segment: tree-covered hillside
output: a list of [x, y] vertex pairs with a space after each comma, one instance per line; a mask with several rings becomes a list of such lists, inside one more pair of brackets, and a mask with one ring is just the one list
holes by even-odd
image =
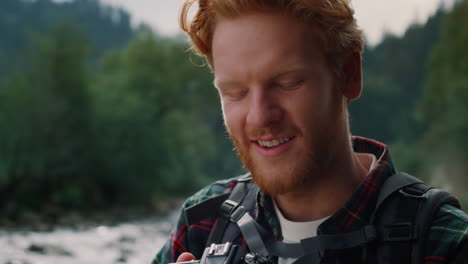
[[429, 18], [425, 25], [412, 24], [401, 38], [393, 35], [386, 35], [381, 43], [374, 47], [368, 47], [363, 55], [364, 89], [362, 97], [351, 106], [351, 126], [353, 133], [377, 139], [386, 142], [394, 142], [403, 138], [407, 140], [414, 140], [422, 135], [421, 128], [415, 114], [422, 91], [427, 68], [427, 62], [433, 48], [439, 36], [439, 26], [441, 19], [444, 15], [444, 11], [439, 10], [435, 15]]
[[129, 25], [130, 17], [126, 11], [114, 9], [103, 5], [98, 0], [81, 0], [59, 3], [47, 0], [28, 1], [7, 0], [1, 10], [0, 28], [5, 40], [0, 45], [4, 74], [0, 76], [0, 211], [4, 216], [17, 217], [24, 209], [48, 213], [72, 209], [91, 210], [102, 208], [153, 206], [166, 199], [188, 194], [203, 185], [216, 179], [238, 175], [242, 170], [223, 129], [217, 95], [211, 84], [212, 76], [206, 68], [192, 65], [198, 60], [187, 52], [188, 45], [179, 39], [169, 39], [155, 35], [145, 25], [133, 30]]
[[468, 36], [468, 1], [459, 1], [453, 11], [443, 18], [439, 31], [439, 37], [429, 59], [419, 111], [423, 123], [425, 128], [421, 143], [423, 153], [422, 158], [426, 165], [424, 172], [429, 175], [436, 185], [448, 187], [460, 195], [466, 195], [468, 188], [468, 179], [466, 175], [468, 171], [467, 159], [468, 159]]
[[51, 26], [59, 22], [74, 24], [77, 30], [83, 33], [90, 44], [90, 51], [91, 59], [95, 59], [100, 58], [108, 49], [123, 47], [131, 39], [133, 32], [130, 23], [130, 16], [128, 12], [124, 10], [102, 5], [98, 0], [77, 0], [73, 1], [57, 2], [50, 0], [2, 0], [0, 4], [0, 73], [11, 69], [13, 65], [24, 64], [26, 59], [25, 52], [29, 52], [28, 48], [32, 47], [39, 42], [44, 37], [44, 33], [50, 30]]

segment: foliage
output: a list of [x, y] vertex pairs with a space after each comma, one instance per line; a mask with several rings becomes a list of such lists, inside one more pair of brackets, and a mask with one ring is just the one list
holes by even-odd
[[46, 207], [91, 209], [112, 206], [148, 206], [167, 198], [187, 194], [216, 179], [240, 174], [240, 167], [224, 134], [215, 135], [213, 131], [223, 130], [217, 95], [211, 84], [212, 76], [204, 67], [195, 67], [188, 59], [187, 46], [180, 40], [157, 37], [147, 28], [142, 26], [127, 47], [109, 52], [102, 61], [102, 66], [94, 73], [89, 70], [89, 44], [82, 33], [73, 24], [65, 23], [57, 26], [36, 45], [31, 46], [30, 59], [25, 71], [2, 80], [0, 94], [0, 125], [2, 129], [0, 156], [0, 192], [3, 209], [31, 208], [36, 210]]
[[84, 175], [88, 166], [86, 144], [83, 140], [82, 134], [87, 132], [89, 128], [89, 111], [87, 87], [88, 77], [86, 70], [88, 47], [83, 37], [70, 26], [65, 24], [54, 28], [51, 38], [44, 38], [33, 48], [36, 52], [31, 60], [30, 66], [26, 72], [5, 82], [2, 91], [2, 110], [0, 116], [2, 131], [2, 141], [0, 165], [1, 171], [1, 177], [6, 184], [1, 192], [5, 201], [12, 196], [16, 198], [15, 202], [27, 204], [33, 206], [42, 200], [36, 198], [56, 199], [57, 193], [65, 186], [71, 184], [67, 181], [78, 175]]
[[468, 53], [465, 48], [468, 41], [468, 1], [459, 1], [452, 12], [444, 18], [440, 28], [440, 38], [433, 50], [429, 65], [428, 73], [421, 105], [420, 113], [427, 127], [422, 143], [425, 149], [424, 159], [430, 161], [432, 165], [430, 169], [438, 168], [438, 175], [433, 175], [437, 180], [445, 184], [449, 183], [449, 187], [459, 194], [464, 193], [468, 187], [468, 182], [465, 175], [468, 170], [466, 163], [468, 144], [468, 120], [465, 118], [468, 114]]
[[374, 47], [367, 47], [363, 55], [363, 64], [364, 88], [362, 98], [350, 105], [351, 126], [353, 133], [377, 139], [389, 143], [402, 140], [409, 141], [414, 141], [422, 135], [423, 126], [415, 113], [420, 98], [426, 71], [426, 66], [431, 50], [438, 38], [438, 26], [445, 11], [441, 9], [433, 16], [429, 18], [426, 24], [420, 25], [415, 24], [410, 26], [402, 38], [391, 35], [387, 35], [380, 44]]
[[104, 6], [97, 0], [79, 0], [58, 2], [51, 0], [37, 0], [33, 1], [15, 0], [2, 0], [0, 11], [0, 34], [1, 38], [0, 45], [0, 74], [5, 73], [10, 73], [18, 68], [24, 68], [23, 64], [27, 63], [27, 58], [23, 54], [24, 50], [28, 47], [29, 43], [36, 43], [44, 33], [49, 32], [51, 27], [58, 22], [66, 22], [74, 25], [88, 37], [90, 50], [89, 50], [91, 62], [95, 65], [101, 56], [110, 49], [117, 48], [124, 46], [132, 36], [133, 32], [130, 23], [130, 15], [125, 10]]
[[401, 38], [388, 34], [379, 45], [367, 48], [363, 58], [364, 82], [364, 92], [361, 99], [350, 106], [350, 120], [352, 131], [358, 134], [375, 138], [390, 144], [395, 163], [400, 170], [407, 171], [435, 185], [452, 191], [466, 198], [464, 194], [468, 188], [468, 184], [465, 175], [468, 170], [465, 161], [468, 155], [467, 148], [468, 121], [464, 118], [468, 113], [468, 78], [468, 54], [465, 47], [468, 40], [466, 29], [468, 25], [467, 1], [458, 1], [452, 10], [441, 9], [423, 25], [412, 25]]
[[103, 67], [93, 86], [93, 91], [95, 119], [94, 130], [97, 140], [96, 145], [101, 153], [100, 165], [107, 176], [103, 178], [110, 191], [121, 198], [150, 194], [160, 197], [171, 193], [192, 191], [195, 186], [200, 186], [200, 181], [205, 177], [201, 173], [202, 159], [213, 158], [214, 148], [208, 127], [200, 125], [201, 110], [190, 106], [187, 101], [199, 87], [192, 83], [192, 77], [185, 73], [192, 68], [184, 55], [184, 45], [167, 39], [157, 38], [147, 29], [142, 29], [126, 49], [112, 53], [104, 59]]

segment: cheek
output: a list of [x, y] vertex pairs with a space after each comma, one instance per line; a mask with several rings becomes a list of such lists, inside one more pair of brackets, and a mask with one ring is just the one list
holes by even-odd
[[298, 123], [299, 126], [308, 125], [309, 122], [315, 120], [319, 116], [323, 114], [325, 106], [325, 100], [316, 94], [310, 92], [306, 92], [295, 95], [294, 100], [290, 100], [287, 107], [288, 111], [288, 115], [293, 121]]
[[234, 105], [236, 104], [222, 102], [222, 110], [224, 123], [227, 130], [230, 134], [236, 137], [238, 137], [241, 129], [242, 127], [242, 108], [238, 106]]
[[301, 112], [306, 113], [306, 118], [307, 116], [314, 117], [325, 117], [328, 115], [333, 103], [337, 103], [334, 99], [333, 87], [326, 83], [324, 84], [319, 84], [314, 87], [309, 87], [300, 98]]
[[291, 121], [290, 122], [299, 128], [304, 135], [309, 135], [314, 134], [323, 129], [326, 125], [327, 120], [332, 115], [330, 106], [332, 102], [329, 94], [325, 93], [305, 92], [296, 97], [295, 98], [294, 102], [290, 102], [288, 106], [288, 117]]

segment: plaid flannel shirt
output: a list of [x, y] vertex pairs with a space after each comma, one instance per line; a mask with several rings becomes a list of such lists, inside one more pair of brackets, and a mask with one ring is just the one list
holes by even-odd
[[[359, 137], [353, 137], [353, 147], [355, 152], [366, 153], [371, 153], [377, 157], [377, 164], [354, 192], [345, 205], [332, 216], [319, 226], [318, 234], [334, 234], [358, 230], [370, 222], [370, 217], [375, 208], [379, 190], [382, 185], [395, 171], [388, 149], [385, 145], [376, 141]], [[433, 220], [426, 246], [426, 253], [423, 264], [463, 263], [468, 264], [468, 215], [462, 211], [449, 205], [442, 205], [438, 212]], [[175, 262], [178, 256], [184, 252], [191, 252], [195, 257], [200, 258], [204, 250], [207, 239], [216, 219], [210, 216], [196, 224], [187, 226], [182, 213], [176, 226], [165, 245], [153, 260], [152, 264]], [[271, 198], [260, 192], [258, 196], [254, 217], [258, 222], [272, 232], [276, 240], [282, 240], [280, 226], [272, 204]], [[231, 191], [236, 183], [235, 179], [231, 179], [217, 182], [204, 188], [186, 200], [182, 207], [186, 208], [214, 196]], [[367, 263], [360, 249], [355, 255], [349, 258], [349, 263]], [[244, 239], [240, 236], [235, 243], [246, 247]]]

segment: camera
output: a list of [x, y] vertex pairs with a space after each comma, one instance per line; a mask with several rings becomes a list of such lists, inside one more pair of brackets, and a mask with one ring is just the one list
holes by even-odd
[[[273, 263], [269, 256], [264, 256], [260, 254], [256, 253], [248, 253], [237, 245], [234, 245], [230, 242], [222, 244], [213, 244], [205, 249], [203, 254], [200, 260], [195, 260], [183, 262], [176, 262], [179, 264], [245, 264], [269, 264]], [[169, 263], [172, 264], [177, 264], [175, 263]]]

